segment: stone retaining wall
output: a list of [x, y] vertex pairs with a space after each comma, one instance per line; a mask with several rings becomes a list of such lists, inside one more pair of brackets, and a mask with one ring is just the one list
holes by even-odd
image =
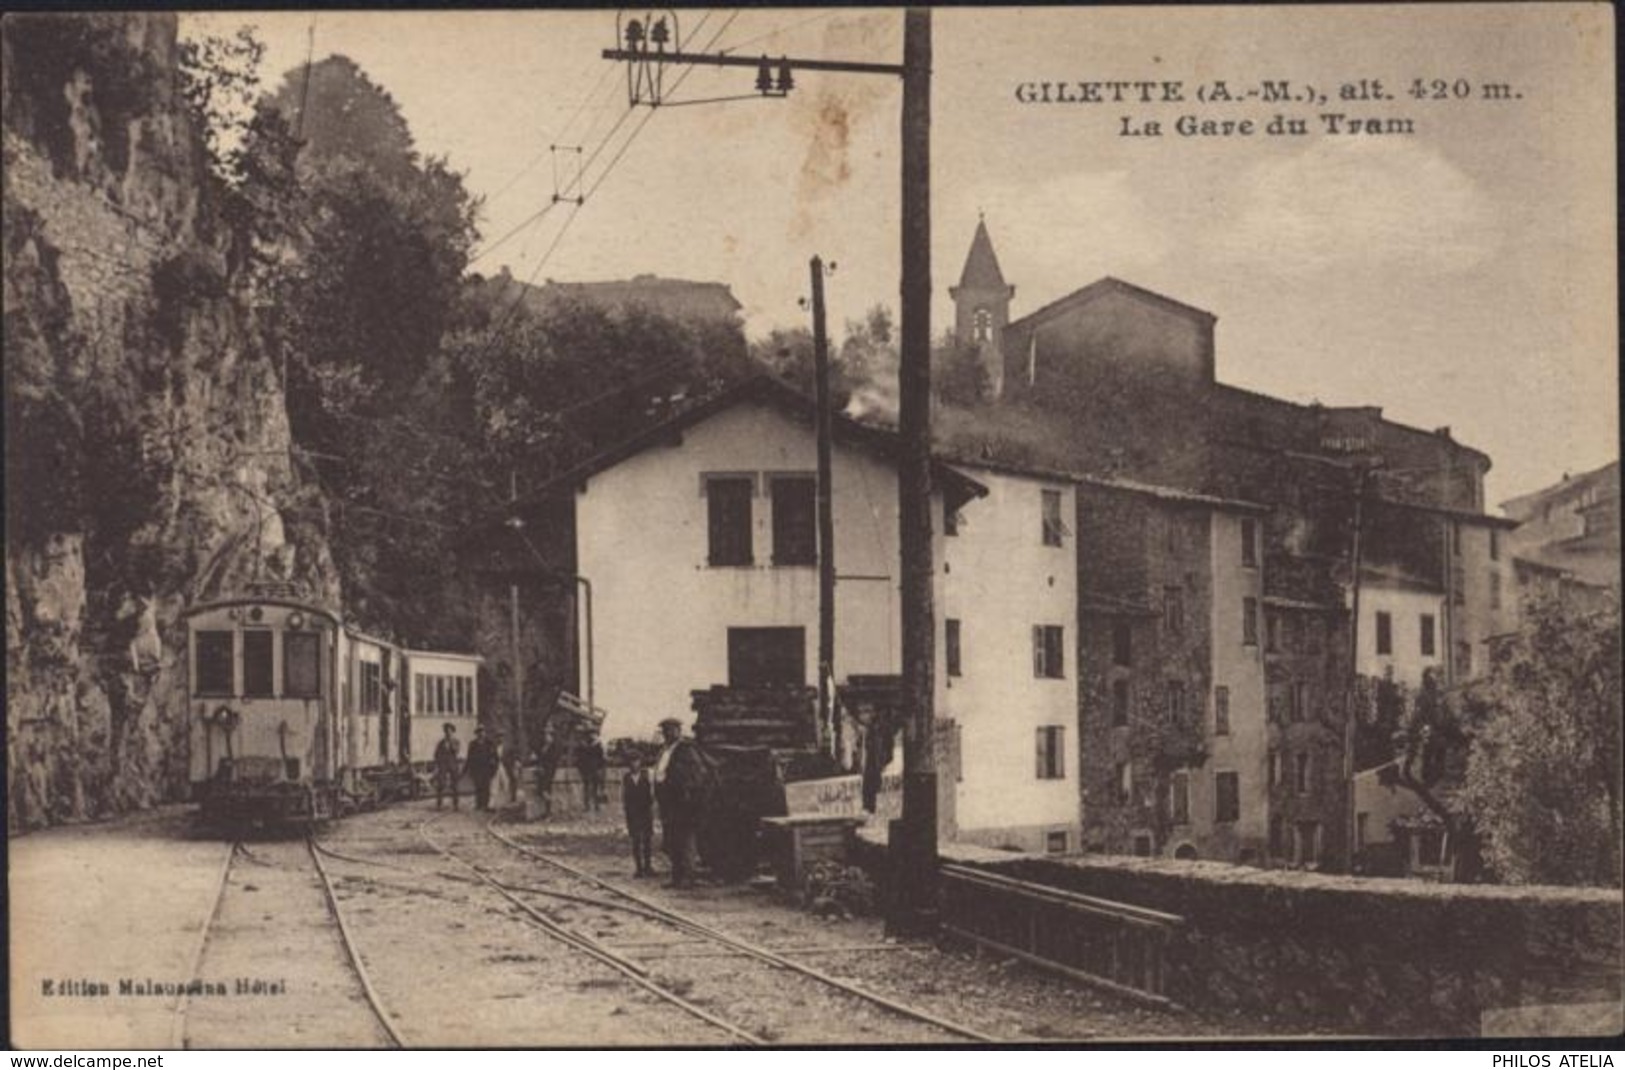
[[[1001, 857], [944, 844], [943, 858], [1018, 878], [1181, 915], [1187, 922], [1168, 952], [1168, 994], [1182, 1004], [1210, 1011], [1242, 1010], [1288, 1022], [1379, 1035], [1478, 1035], [1485, 1012], [1524, 1006], [1620, 1002], [1625, 898], [1619, 890], [1523, 886], [1454, 885], [1263, 870], [1213, 863], [1101, 856], [1059, 859], [1020, 855]], [[872, 831], [859, 856], [873, 863], [882, 857]]]

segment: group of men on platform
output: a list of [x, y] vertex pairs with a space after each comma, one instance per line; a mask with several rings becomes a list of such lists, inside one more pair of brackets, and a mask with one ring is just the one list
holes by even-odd
[[[637, 877], [653, 876], [653, 845], [655, 813], [658, 808], [663, 836], [663, 847], [670, 860], [672, 885], [689, 885], [694, 877], [698, 819], [707, 777], [706, 765], [692, 740], [683, 738], [681, 721], [669, 717], [661, 722], [662, 750], [651, 770], [640, 752], [632, 750], [622, 784], [623, 813], [631, 839]], [[453, 724], [447, 724], [434, 756], [434, 779], [437, 810], [442, 807], [444, 796], [449, 793], [454, 809], [459, 807], [458, 781], [465, 772], [473, 781], [476, 810], [489, 811], [492, 780], [506, 767], [501, 740], [491, 740], [483, 726], [477, 727], [465, 761], [459, 761], [459, 745]], [[601, 745], [593, 743], [599, 762], [582, 768], [588, 808], [595, 809], [600, 796], [604, 758]]]

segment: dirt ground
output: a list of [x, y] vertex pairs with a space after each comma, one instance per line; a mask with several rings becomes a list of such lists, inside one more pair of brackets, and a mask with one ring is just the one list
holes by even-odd
[[[722, 1046], [749, 1038], [782, 1045], [930, 1045], [974, 1042], [794, 973], [747, 957], [615, 902], [598, 888], [497, 842], [469, 807], [437, 813], [431, 802], [404, 805], [335, 822], [319, 835], [341, 906], [368, 974], [404, 1043], [416, 1047]], [[197, 974], [230, 994], [193, 997], [178, 1027], [174, 998], [119, 993], [121, 979], [187, 980], [229, 847], [193, 833], [183, 812], [32, 835], [11, 842], [13, 1043], [22, 1047], [168, 1047], [181, 1035], [193, 1047], [375, 1047], [387, 1042], [347, 962], [302, 843], [251, 842], [235, 862]], [[636, 880], [620, 814], [609, 810], [530, 824], [500, 823], [504, 834], [710, 926], [1005, 1044], [1264, 1037], [1279, 1031], [1271, 1022], [1151, 1008], [1053, 976], [1019, 962], [948, 944], [888, 941], [876, 917], [816, 917], [764, 882], [671, 889], [660, 880]], [[528, 910], [614, 949], [685, 1009], [549, 934], [521, 908], [477, 880], [467, 862], [515, 888]], [[74, 980], [111, 987], [108, 995], [62, 994]], [[238, 992], [239, 978], [262, 987]]]

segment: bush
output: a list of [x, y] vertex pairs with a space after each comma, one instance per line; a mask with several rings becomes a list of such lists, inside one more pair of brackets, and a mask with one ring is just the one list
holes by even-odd
[[825, 916], [865, 916], [875, 912], [878, 895], [872, 880], [862, 868], [831, 860], [824, 860], [812, 864], [807, 870], [803, 883], [804, 900], [813, 912]]

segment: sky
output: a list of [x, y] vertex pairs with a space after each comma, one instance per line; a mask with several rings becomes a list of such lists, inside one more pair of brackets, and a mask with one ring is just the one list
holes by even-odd
[[[1603, 4], [947, 9], [933, 13], [932, 148], [933, 324], [952, 323], [950, 297], [979, 215], [985, 218], [1020, 316], [1109, 274], [1216, 314], [1220, 380], [1299, 402], [1380, 406], [1391, 420], [1451, 433], [1493, 457], [1485, 495], [1490, 505], [1619, 457], [1613, 9]], [[526, 224], [473, 267], [539, 281], [623, 278], [642, 273], [727, 282], [743, 305], [749, 334], [804, 324], [810, 255], [836, 263], [826, 285], [832, 329], [899, 293], [899, 80], [891, 76], [801, 72], [786, 99], [756, 98], [752, 69], [667, 67], [668, 107], [628, 109], [626, 68], [599, 57], [616, 39], [615, 11], [224, 13], [183, 16], [183, 33], [221, 33], [252, 24], [269, 47], [263, 75], [270, 84], [313, 55], [347, 54], [396, 98], [423, 153], [444, 156], [486, 204], [481, 230], [487, 244]], [[900, 62], [903, 18], [897, 9], [686, 9], [676, 15], [685, 50]], [[1176, 81], [1182, 101], [1024, 104], [1023, 84]], [[1221, 80], [1234, 96], [1267, 80], [1326, 95], [1326, 103], [1197, 100], [1197, 89]], [[1373, 136], [1325, 133], [1323, 114], [1410, 122], [1411, 133]], [[1181, 136], [1179, 117], [1255, 122], [1252, 135]], [[1263, 132], [1274, 115], [1306, 120], [1308, 135], [1272, 137]], [[1161, 123], [1162, 137], [1122, 135], [1150, 121]], [[553, 202], [585, 188], [586, 203]], [[1343, 85], [1368, 99], [1340, 100]], [[1427, 99], [1408, 95], [1419, 78]]]

